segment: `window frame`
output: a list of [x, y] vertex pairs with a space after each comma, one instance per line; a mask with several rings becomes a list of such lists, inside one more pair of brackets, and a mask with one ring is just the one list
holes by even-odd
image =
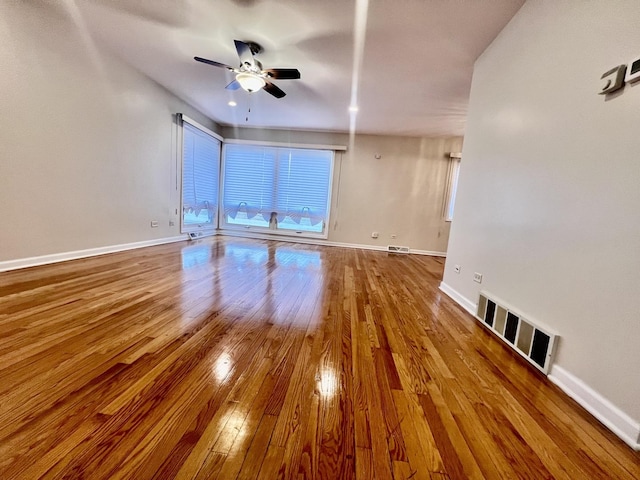
[[[220, 221], [219, 216], [220, 212], [221, 188], [221, 178], [222, 148], [224, 144], [224, 138], [198, 122], [183, 114], [179, 114], [180, 116], [179, 142], [180, 168], [179, 182], [180, 188], [180, 232], [187, 234], [195, 232], [200, 232], [204, 234], [211, 235], [215, 234], [219, 228]], [[217, 167], [218, 173], [218, 192], [215, 218], [213, 223], [209, 224], [189, 224], [185, 225], [184, 220], [184, 145], [184, 123], [187, 123], [201, 132], [214, 138], [219, 142], [219, 155]]]
[[[222, 142], [220, 178], [220, 185], [219, 194], [220, 198], [218, 206], [218, 228], [223, 231], [252, 232], [263, 234], [314, 239], [328, 239], [330, 222], [333, 199], [333, 194], [334, 172], [336, 157], [336, 150], [345, 150], [347, 147], [342, 147], [323, 145], [289, 144], [274, 142], [259, 142], [228, 139]], [[329, 171], [329, 178], [327, 194], [326, 218], [324, 222], [322, 232], [313, 232], [301, 230], [289, 229], [282, 229], [272, 230], [267, 227], [246, 225], [236, 225], [228, 223], [224, 210], [225, 171], [226, 161], [226, 149], [228, 145], [247, 145], [263, 147], [271, 147], [289, 149], [314, 150], [324, 150], [330, 152], [331, 156]]]
[[457, 194], [460, 174], [461, 162], [461, 153], [449, 153], [449, 163], [445, 190], [444, 213], [443, 211], [445, 222], [453, 222], [455, 202]]

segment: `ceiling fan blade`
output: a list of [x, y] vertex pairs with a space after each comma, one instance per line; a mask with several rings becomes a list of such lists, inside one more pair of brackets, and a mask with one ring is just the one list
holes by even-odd
[[277, 98], [281, 98], [285, 96], [287, 94], [274, 84], [270, 82], [266, 81], [266, 83], [263, 89], [270, 94]]
[[225, 88], [229, 90], [237, 90], [241, 87], [240, 83], [236, 80], [234, 80], [228, 84]]
[[299, 70], [295, 69], [283, 68], [275, 68], [271, 69], [267, 69], [262, 71], [267, 74], [271, 78], [280, 80], [291, 79], [300, 79], [301, 77]]
[[218, 62], [199, 57], [193, 57], [196, 61], [218, 67], [225, 68], [232, 71], [234, 70], [234, 68], [228, 65]]
[[234, 40], [235, 45], [240, 61], [240, 65], [243, 65], [247, 63], [252, 66], [254, 66], [255, 62], [252, 51], [250, 45], [242, 41]]

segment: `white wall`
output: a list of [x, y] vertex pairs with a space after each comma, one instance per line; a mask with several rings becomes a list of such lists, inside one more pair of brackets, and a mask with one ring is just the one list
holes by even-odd
[[[173, 115], [177, 112], [184, 112], [212, 128], [214, 124], [158, 85], [96, 46], [71, 19], [61, 2], [56, 15], [52, 15], [52, 7], [34, 2], [0, 2], [0, 103], [2, 110], [0, 118], [0, 261], [169, 237], [179, 234], [179, 223], [169, 228], [169, 219], [177, 219], [175, 209], [181, 206], [175, 188], [175, 130]], [[159, 228], [150, 228], [150, 220], [159, 220]]]
[[[348, 135], [335, 133], [232, 128], [223, 128], [223, 137], [230, 138], [280, 142], [334, 145], [343, 145], [349, 147], [346, 152], [336, 154], [333, 189], [332, 210], [328, 241], [333, 242], [380, 247], [385, 247], [390, 244], [408, 246], [414, 250], [445, 253], [448, 241], [450, 224], [443, 219], [443, 204], [449, 159], [448, 153], [462, 151], [462, 137], [412, 137], [357, 135], [351, 140]], [[373, 231], [380, 232], [377, 239], [370, 238]]]
[[[622, 93], [608, 98], [598, 95], [601, 73], [640, 55], [640, 1], [606, 1], [529, 0], [476, 63], [474, 75], [455, 220], [452, 226], [444, 283], [475, 304], [480, 287], [520, 309], [523, 313], [547, 325], [561, 335], [556, 365], [587, 392], [610, 402], [629, 417], [631, 427], [640, 420], [640, 152], [640, 84], [626, 86]], [[482, 286], [472, 282], [473, 271], [485, 274]], [[460, 275], [452, 271], [455, 264], [463, 266]]]
[[[0, 7], [0, 61], [4, 69], [0, 81], [0, 211], [0, 263], [22, 259], [179, 236], [179, 192], [176, 188], [175, 127], [174, 114], [181, 111], [217, 131], [221, 128], [95, 43], [85, 31], [71, 4], [40, 4], [36, 2], [1, 2]], [[355, 143], [338, 158], [329, 241], [383, 247], [390, 243], [405, 245], [417, 250], [445, 252], [450, 226], [441, 215], [447, 168], [446, 152], [461, 150], [462, 138], [426, 138], [356, 136]], [[348, 144], [347, 134], [225, 129], [224, 135], [234, 138], [245, 136], [284, 141]], [[371, 231], [381, 232], [379, 239], [371, 239]], [[149, 227], [152, 220], [159, 221], [159, 228]]]

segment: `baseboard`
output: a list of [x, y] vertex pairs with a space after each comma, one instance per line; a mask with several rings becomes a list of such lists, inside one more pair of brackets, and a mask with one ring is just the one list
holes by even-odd
[[[228, 236], [269, 240], [306, 244], [325, 246], [330, 246], [379, 251], [387, 251], [387, 246], [381, 246], [362, 244], [358, 244], [335, 242], [322, 239], [295, 237], [289, 237], [281, 235], [271, 235], [254, 232], [249, 232], [230, 230], [219, 231], [221, 235]], [[431, 256], [446, 257], [446, 252], [419, 250], [410, 249], [410, 254], [426, 255]]]
[[462, 295], [454, 289], [442, 281], [439, 286], [439, 289], [452, 299], [467, 311], [473, 316], [475, 317], [477, 308], [477, 305]]
[[186, 235], [169, 237], [130, 243], [66, 252], [0, 262], [0, 272], [13, 270], [35, 266], [60, 262], [77, 259], [95, 256], [122, 251], [188, 240]]
[[446, 257], [447, 253], [446, 252], [422, 250], [410, 249], [410, 254], [424, 255], [428, 256], [445, 257]]
[[[47, 255], [0, 262], [0, 272], [59, 262], [111, 253], [133, 249], [187, 240], [188, 234], [177, 236], [117, 245]], [[214, 233], [209, 233], [205, 236], [218, 234], [222, 235], [271, 240], [307, 244], [381, 251], [387, 251], [386, 246], [381, 246], [335, 242], [319, 239], [280, 236], [276, 237], [253, 232], [247, 233], [240, 231], [218, 231]], [[446, 257], [446, 252], [419, 250], [411, 249], [409, 253], [413, 254]]]
[[640, 451], [640, 424], [578, 378], [560, 366], [554, 364], [548, 378], [570, 397], [578, 403], [632, 448], [636, 451]]

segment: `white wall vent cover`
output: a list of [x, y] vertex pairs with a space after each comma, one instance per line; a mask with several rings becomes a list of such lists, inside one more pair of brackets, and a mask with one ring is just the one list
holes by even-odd
[[388, 245], [387, 250], [388, 252], [393, 253], [409, 253], [410, 249], [406, 246], [400, 246]]
[[491, 294], [484, 292], [480, 292], [476, 317], [484, 326], [488, 328], [508, 345], [546, 375], [551, 365], [556, 344], [559, 337], [545, 328], [541, 327], [506, 305]]

